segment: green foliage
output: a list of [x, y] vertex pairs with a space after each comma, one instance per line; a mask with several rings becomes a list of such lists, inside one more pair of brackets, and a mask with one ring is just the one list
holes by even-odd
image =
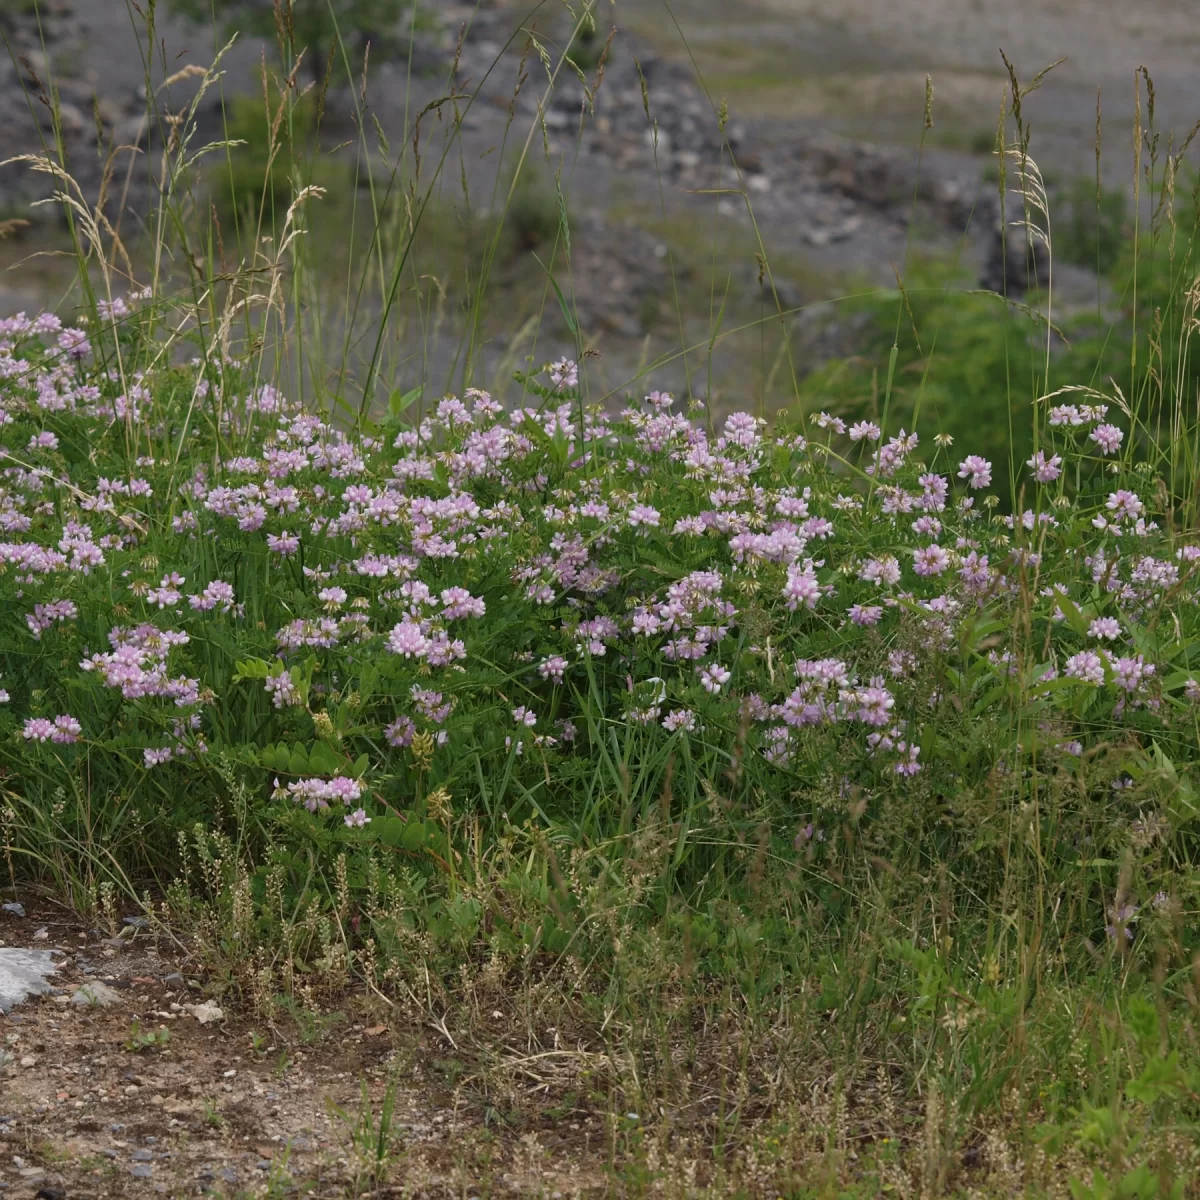
[[1125, 189], [1099, 187], [1092, 181], [1080, 177], [1059, 193], [1055, 210], [1055, 247], [1058, 257], [1067, 262], [1106, 274], [1116, 266], [1131, 238], [1129, 207]]
[[567, 51], [567, 56], [579, 70], [586, 72], [595, 71], [605, 50], [606, 40], [594, 23], [586, 23], [577, 33]]
[[542, 183], [529, 181], [524, 177], [518, 182], [506, 215], [506, 227], [511, 245], [511, 253], [518, 254], [534, 251], [544, 251], [546, 247], [553, 244], [560, 232], [560, 209], [558, 197], [552, 187]]
[[356, 1189], [373, 1190], [386, 1182], [398, 1156], [402, 1153], [400, 1145], [402, 1134], [393, 1124], [395, 1113], [398, 1080], [392, 1078], [387, 1084], [376, 1116], [366, 1084], [362, 1084], [358, 1110], [355, 1114], [342, 1107], [331, 1104], [332, 1112], [347, 1129], [353, 1150]]
[[164, 1027], [157, 1030], [143, 1030], [136, 1018], [132, 1022], [129, 1036], [126, 1040], [125, 1049], [133, 1053], [139, 1053], [147, 1051], [163, 1051], [170, 1045], [170, 1032], [168, 1028]]
[[[270, 109], [265, 108], [262, 97], [236, 94], [229, 104], [226, 116], [226, 138], [230, 143], [223, 161], [218, 159], [210, 171], [214, 197], [221, 223], [229, 227], [242, 220], [252, 229], [280, 225], [297, 187], [312, 182], [318, 119], [316, 97], [311, 93], [287, 105], [274, 93]], [[337, 173], [332, 164], [323, 164], [327, 183]]]
[[[1200, 791], [1195, 372], [1188, 343], [1194, 242], [1183, 205], [1116, 255], [1105, 227], [1078, 239], [1111, 258], [1115, 312], [1050, 327], [1037, 308], [975, 293], [945, 268], [919, 264], [898, 292], [859, 302], [860, 353], [807, 379], [803, 408], [772, 421], [653, 396], [589, 405], [589, 360], [521, 371], [510, 394], [444, 397], [403, 361], [381, 389], [306, 355], [304, 256], [255, 263], [242, 277], [121, 301], [60, 340], [52, 322], [7, 327], [0, 395], [8, 467], [0, 480], [0, 870], [113, 911], [114, 877], [226, 987], [272, 1027], [287, 1018], [317, 1043], [356, 989], [495, 1060], [442, 1065], [451, 1087], [494, 1111], [510, 1098], [513, 1046], [530, 1073], [580, 1061], [558, 1115], [604, 1110], [616, 1181], [648, 1193], [668, 1175], [659, 1146], [704, 1140], [713, 1195], [960, 1194], [1176, 1197], [1195, 1166], [1178, 1147], [1196, 1139], [1200, 1070], [1194, 1045]], [[283, 116], [235, 106], [226, 214], [278, 215], [310, 177], [316, 115], [301, 102]], [[390, 1085], [381, 1104], [341, 1110], [361, 1189], [379, 1190], [404, 1154]], [[558, 192], [522, 185], [496, 237], [538, 255], [572, 232]], [[386, 296], [424, 283], [408, 260], [439, 225], [383, 230], [370, 232]], [[817, 409], [884, 424], [883, 445], [854, 438]], [[535, 277], [574, 335], [582, 332], [558, 283]], [[1106, 452], [1091, 434], [1101, 422], [1118, 425], [1122, 444]], [[1041, 480], [1027, 463], [1036, 448], [1064, 468]], [[990, 482], [959, 468], [968, 454], [992, 460]], [[422, 197], [414, 184], [391, 209], [408, 220]], [[135, 1025], [130, 1051], [163, 1048]], [[1054, 404], [1090, 410], [1052, 420]]]
[[886, 389], [886, 361], [896, 328], [896, 309], [902, 309], [896, 362], [888, 415], [888, 432], [919, 427], [925, 440], [948, 435], [955, 447], [969, 446], [995, 463], [996, 493], [1007, 508], [1016, 503], [1014, 466], [1023, 462], [1032, 451], [1035, 416], [1032, 400], [1060, 383], [1078, 379], [1074, 360], [1056, 344], [1051, 360], [1051, 387], [1044, 387], [1047, 331], [1045, 321], [1021, 305], [1006, 302], [997, 295], [965, 292], [962, 278], [948, 277], [946, 268], [927, 263], [911, 273], [903, 299], [898, 293], [878, 294], [846, 306], [838, 315], [861, 329], [859, 352], [848, 358], [832, 360], [808, 376], [803, 385], [806, 407], [831, 410], [849, 420], [882, 419]]
[[171, 0], [171, 7], [181, 15], [199, 23], [208, 23], [216, 18], [224, 36], [240, 34], [278, 40], [287, 55], [297, 57], [303, 53], [313, 80], [321, 80], [330, 61], [340, 67], [339, 45], [356, 37], [372, 40], [392, 37], [401, 21], [412, 16], [416, 0], [292, 0], [284, 4], [263, 3], [258, 0]]
[[1185, 488], [1193, 454], [1174, 437], [1182, 419], [1178, 398], [1195, 392], [1200, 376], [1193, 345], [1196, 299], [1190, 284], [1200, 271], [1200, 214], [1195, 195], [1182, 192], [1173, 204], [1155, 201], [1153, 221], [1135, 237], [1121, 192], [1103, 192], [1100, 227], [1095, 225], [1095, 193], [1084, 182], [1072, 189], [1066, 217], [1054, 223], [1054, 252], [1094, 267], [1099, 253], [1106, 299], [1101, 312], [1089, 305], [1062, 312], [1059, 300], [1047, 311], [1048, 296], [1033, 293], [1019, 301], [972, 289], [968, 278], [942, 261], [917, 262], [910, 270], [903, 293], [877, 293], [840, 305], [837, 319], [856, 330], [856, 354], [826, 362], [803, 380], [802, 402], [806, 410], [827, 409], [851, 420], [881, 420], [887, 388], [886, 362], [894, 338], [897, 351], [888, 411], [888, 431], [920, 425], [924, 437], [949, 436], [954, 447], [969, 444], [994, 462], [999, 502], [1008, 508], [1021, 503], [1019, 468], [1034, 448], [1038, 398], [1072, 388], [1100, 388], [1112, 380], [1135, 415], [1135, 438], [1156, 452], [1171, 446], [1162, 467], [1171, 488]]

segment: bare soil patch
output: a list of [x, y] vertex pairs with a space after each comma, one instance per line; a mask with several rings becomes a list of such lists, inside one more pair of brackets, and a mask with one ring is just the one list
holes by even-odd
[[[542, 1117], [515, 1123], [472, 1104], [455, 1047], [445, 1034], [417, 1025], [370, 997], [347, 997], [343, 1013], [271, 1026], [247, 1017], [218, 995], [225, 1017], [202, 1025], [194, 1006], [214, 1002], [217, 982], [196, 973], [185, 952], [139, 931], [115, 940], [60, 910], [46, 907], [0, 922], [0, 941], [62, 951], [54, 993], [0, 1016], [0, 1196], [7, 1200], [108, 1198], [199, 1195], [430, 1196], [505, 1194], [586, 1195], [600, 1193], [607, 1135], [602, 1117], [544, 1100]], [[83, 985], [100, 982], [120, 996], [110, 1008], [76, 1006], [70, 998]], [[373, 1178], [380, 1116], [391, 1087], [394, 1105], [378, 1178]]]

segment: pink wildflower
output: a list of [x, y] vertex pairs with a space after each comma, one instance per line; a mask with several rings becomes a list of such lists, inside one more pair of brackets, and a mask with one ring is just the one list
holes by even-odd
[[1054, 454], [1049, 460], [1043, 451], [1038, 451], [1027, 461], [1027, 465], [1032, 469], [1036, 482], [1044, 484], [1052, 482], [1060, 477], [1061, 471], [1062, 457]]
[[931, 576], [943, 573], [949, 565], [949, 557], [947, 553], [941, 546], [935, 544], [914, 551], [914, 572], [920, 576]]
[[1064, 671], [1064, 676], [1096, 685], [1102, 684], [1104, 680], [1104, 674], [1103, 663], [1098, 653], [1089, 650], [1078, 653], [1067, 659]]
[[1117, 427], [1110, 424], [1105, 424], [1095, 427], [1090, 436], [1091, 440], [1096, 443], [1103, 454], [1108, 455], [1115, 454], [1120, 447], [1124, 436], [1123, 431]]
[[968, 480], [968, 486], [974, 489], [979, 489], [989, 486], [991, 482], [992, 464], [981, 456], [971, 455], [961, 461], [958, 473], [959, 477]]
[[712, 664], [708, 666], [696, 669], [703, 687], [710, 694], [717, 695], [725, 684], [731, 679], [731, 672], [718, 664]]

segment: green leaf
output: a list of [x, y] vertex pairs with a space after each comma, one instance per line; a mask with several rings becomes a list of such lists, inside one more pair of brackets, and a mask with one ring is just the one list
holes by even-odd
[[426, 842], [427, 832], [424, 822], [413, 818], [405, 826], [400, 843], [403, 848], [412, 851], [422, 850]]
[[394, 421], [399, 421], [406, 410], [421, 396], [423, 388], [419, 386], [406, 392], [396, 389], [391, 392], [388, 401], [388, 415]]
[[1056, 594], [1050, 600], [1051, 605], [1062, 611], [1070, 628], [1075, 632], [1081, 635], [1086, 635], [1089, 624], [1088, 618], [1075, 603], [1065, 596]]
[[239, 660], [235, 662], [235, 673], [232, 681], [236, 683], [247, 679], [258, 680], [264, 680], [270, 676], [270, 666], [266, 661], [258, 658], [252, 658], [247, 660]]
[[379, 677], [379, 670], [374, 664], [366, 663], [361, 667], [357, 691], [358, 690], [364, 702], [372, 696], [377, 681]]
[[393, 814], [385, 817], [374, 819], [369, 827], [377, 840], [384, 845], [395, 847], [401, 846], [407, 823]]
[[535, 253], [534, 258], [545, 272], [554, 291], [568, 329], [572, 336], [577, 336], [578, 332], [577, 324], [569, 309], [566, 299], [560, 287], [549, 269]]
[[336, 774], [341, 768], [343, 760], [331, 746], [323, 742], [318, 742], [310, 749], [308, 757], [308, 768], [316, 774], [329, 775]]
[[1132, 1100], [1146, 1104], [1152, 1104], [1165, 1097], [1187, 1094], [1188, 1080], [1180, 1066], [1178, 1052], [1172, 1052], [1164, 1059], [1157, 1056], [1150, 1058], [1140, 1076], [1126, 1084], [1126, 1095]]

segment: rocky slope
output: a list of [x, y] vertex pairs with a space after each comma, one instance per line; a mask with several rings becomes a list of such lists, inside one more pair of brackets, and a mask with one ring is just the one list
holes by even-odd
[[[660, 55], [649, 41], [618, 28], [598, 86], [594, 61], [582, 79], [564, 68], [551, 83], [530, 34], [554, 56], [567, 30], [559, 20], [515, 34], [518, 10], [502, 1], [480, 7], [452, 0], [440, 9], [441, 32], [420, 39], [409, 59], [372, 62], [366, 92], [370, 116], [393, 147], [412, 143], [412, 115], [446, 94], [452, 73], [460, 121], [448, 120], [449, 105], [424, 116], [421, 135], [426, 164], [437, 159], [440, 138], [457, 138], [452, 177], [465, 179], [476, 198], [495, 190], [500, 144], [519, 145], [530, 132], [530, 171], [561, 182], [573, 222], [572, 288], [585, 337], [633, 347], [671, 315], [665, 301], [689, 267], [667, 248], [689, 231], [705, 246], [719, 247], [735, 294], [792, 309], [820, 298], [839, 279], [891, 285], [912, 244], [954, 255], [990, 287], [999, 284], [995, 190], [981, 182], [980, 160], [964, 155], [928, 154], [919, 165], [915, 152], [840, 138], [806, 123], [789, 130], [736, 109], [726, 114], [687, 65]], [[163, 74], [183, 63], [210, 61], [212, 34], [168, 23], [160, 28], [157, 62], [148, 70], [127, 13], [109, 0], [46, 0], [40, 28], [28, 18], [3, 17], [14, 61], [0, 57], [0, 104], [17, 116], [6, 135], [5, 154], [36, 150], [51, 136], [49, 91], [52, 83], [69, 167], [90, 201], [104, 191], [108, 214], [118, 227], [133, 227], [153, 204], [150, 151], [167, 115], [187, 101], [186, 84], [158, 91]], [[29, 210], [29, 202], [47, 193], [47, 179], [11, 165], [0, 172], [0, 216], [51, 220], [51, 209]], [[253, 72], [265, 47], [246, 42], [226, 62], [225, 94], [255, 87]], [[334, 92], [329, 103], [330, 139], [354, 134], [349, 94]], [[220, 97], [215, 93], [202, 114], [210, 135], [220, 133]], [[21, 293], [0, 291], [0, 308], [30, 305], [29, 285]], [[1008, 278], [1020, 290], [1025, 260], [1017, 254], [1008, 265]], [[561, 350], [571, 347], [553, 312], [548, 334]], [[158, 113], [147, 121], [146, 81], [156, 93]], [[765, 250], [772, 269], [764, 273], [759, 250]]]

